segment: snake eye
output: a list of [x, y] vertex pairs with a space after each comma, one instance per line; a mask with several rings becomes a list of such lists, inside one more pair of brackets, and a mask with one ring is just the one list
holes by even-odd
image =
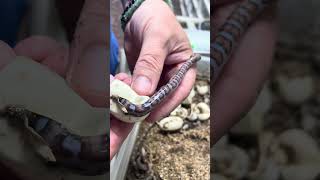
[[119, 99], [117, 99], [119, 104], [122, 106], [124, 106], [125, 102], [125, 99], [120, 97], [117, 98]]

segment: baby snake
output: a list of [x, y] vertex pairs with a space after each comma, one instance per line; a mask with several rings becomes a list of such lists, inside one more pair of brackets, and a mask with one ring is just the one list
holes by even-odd
[[145, 102], [143, 104], [139, 105], [134, 104], [128, 100], [127, 99], [116, 96], [111, 96], [112, 99], [116, 102], [117, 102], [124, 114], [131, 115], [137, 117], [141, 117], [149, 113], [150, 112], [159, 104], [171, 93], [178, 87], [187, 71], [189, 70], [191, 66], [201, 59], [201, 56], [198, 54], [194, 54], [190, 57], [191, 58], [184, 63], [183, 63], [179, 70], [176, 73], [169, 81], [166, 85], [162, 86], [152, 97]]
[[7, 106], [2, 114], [2, 116], [15, 120], [27, 120], [29, 126], [39, 135], [45, 140], [55, 156], [57, 162], [49, 163], [59, 165], [70, 169], [75, 172], [83, 175], [92, 176], [101, 175], [107, 173], [109, 170], [109, 137], [107, 133], [101, 135], [93, 136], [82, 136], [75, 134], [71, 133], [61, 124], [47, 117], [37, 114], [26, 109], [22, 107], [16, 106]]
[[236, 47], [238, 43], [240, 38], [245, 32], [249, 26], [263, 11], [268, 6], [276, 0], [246, 0], [237, 7], [231, 14], [227, 19], [224, 24], [220, 27], [217, 34], [213, 37], [210, 49], [211, 49], [211, 60], [210, 62], [212, 83], [216, 80], [221, 71], [223, 67], [228, 61], [233, 51]]

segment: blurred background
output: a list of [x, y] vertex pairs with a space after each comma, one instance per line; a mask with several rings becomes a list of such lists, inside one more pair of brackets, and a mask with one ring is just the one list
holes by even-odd
[[320, 78], [320, 30], [320, 2], [315, 0], [306, 1], [294, 0], [280, 0], [278, 5], [279, 35], [274, 61], [269, 79], [266, 83], [255, 105], [244, 119], [243, 119], [224, 137], [211, 149], [211, 177], [215, 180], [314, 180], [320, 179], [320, 98], [319, 94], [320, 86], [319, 82]]
[[[178, 128], [173, 132], [168, 132], [162, 129], [157, 125], [152, 126], [148, 123], [137, 123], [132, 131], [122, 146], [119, 152], [113, 159], [111, 163], [111, 180], [136, 179], [209, 179], [210, 161], [210, 147], [209, 140], [210, 126], [209, 117], [202, 120], [197, 119], [191, 120], [180, 112], [191, 113], [191, 106], [195, 106], [202, 102], [202, 105], [209, 109], [210, 97], [209, 91], [210, 71], [209, 59], [210, 51], [210, 0], [172, 0], [174, 14], [184, 29], [190, 40], [194, 52], [202, 55], [202, 59], [198, 64], [198, 69], [197, 82], [188, 99], [169, 116], [179, 116], [181, 122]], [[123, 48], [123, 34], [120, 25], [120, 18], [122, 11], [122, 4], [117, 0], [111, 0], [111, 20], [112, 28], [119, 43], [119, 67], [117, 72], [125, 72], [130, 73], [127, 65]]]
[[[77, 3], [74, 3], [74, 0], [70, 0], [67, 4], [60, 0], [2, 0], [0, 3], [0, 40], [4, 41], [12, 47], [19, 41], [23, 39], [32, 35], [43, 35], [51, 37], [67, 45], [70, 39], [81, 9], [82, 7], [83, 0], [81, 0]], [[68, 6], [70, 8], [68, 12], [69, 17], [65, 16], [66, 14], [66, 10], [68, 10]]]
[[[0, 0], [0, 40], [3, 41], [13, 48], [18, 42], [33, 35], [41, 35], [49, 37], [68, 47], [72, 39], [79, 15], [85, 0], [70, 0], [66, 1], [62, 0]], [[0, 151], [1, 160], [0, 169], [0, 179], [20, 179], [16, 176], [23, 177], [26, 179], [47, 179], [43, 177], [51, 177], [48, 179], [82, 179], [78, 176], [69, 172], [61, 171], [61, 172], [65, 177], [58, 175], [57, 171], [50, 169], [43, 168], [43, 161], [39, 161], [37, 154], [35, 153], [26, 146], [27, 142], [20, 143], [25, 137], [17, 133], [17, 138], [14, 133], [16, 132], [6, 127], [5, 119], [0, 117], [2, 123], [0, 127], [1, 131], [2, 145]], [[95, 177], [92, 179], [104, 179], [110, 175], [106, 174], [104, 177]], [[15, 156], [17, 152], [22, 152], [23, 156]], [[108, 27], [109, 23], [107, 20], [106, 24]], [[7, 167], [10, 167], [15, 170], [11, 170]], [[66, 103], [66, 98], [62, 100]], [[25, 91], [25, 89], [20, 89], [18, 90]], [[82, 177], [83, 179], [87, 179], [87, 177]]]

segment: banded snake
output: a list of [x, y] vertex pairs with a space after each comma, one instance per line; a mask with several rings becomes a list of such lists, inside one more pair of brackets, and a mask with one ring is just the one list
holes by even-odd
[[109, 136], [107, 133], [95, 136], [82, 136], [72, 133], [61, 124], [47, 117], [37, 114], [19, 106], [9, 105], [1, 111], [1, 116], [13, 120], [28, 121], [28, 127], [32, 128], [36, 133], [44, 139], [55, 156], [56, 162], [48, 162], [48, 165], [58, 165], [69, 169], [74, 172], [82, 175], [91, 176], [101, 175], [109, 172]]
[[194, 64], [202, 58], [199, 54], [194, 54], [190, 57], [191, 58], [184, 63], [183, 63], [179, 70], [176, 72], [174, 76], [172, 76], [168, 83], [163, 86], [153, 95], [147, 101], [140, 105], [133, 104], [133, 103], [128, 100], [127, 99], [116, 96], [111, 96], [112, 99], [116, 102], [117, 102], [124, 114], [140, 117], [144, 116], [150, 112], [166, 98], [171, 93], [178, 87], [187, 71], [191, 68], [193, 64]]
[[[27, 118], [31, 127], [45, 140], [47, 141], [57, 159], [57, 163], [76, 171], [81, 174], [90, 175], [97, 175], [106, 173], [109, 169], [109, 136], [105, 134], [89, 137], [91, 136], [84, 137], [71, 133], [59, 123], [51, 119], [32, 112], [25, 109], [11, 106], [7, 108], [6, 115], [11, 118]], [[219, 30], [216, 36], [213, 37], [213, 42], [211, 45], [211, 77], [215, 80], [225, 64], [226, 64], [232, 52], [235, 48], [239, 40], [249, 25], [265, 8], [273, 0], [247, 0], [234, 10]], [[148, 101], [141, 105], [136, 105], [121, 97], [110, 97], [118, 102], [120, 106], [125, 107], [125, 114], [136, 116], [143, 116], [150, 112], [153, 108], [159, 104], [173, 91], [178, 87], [188, 69], [196, 62], [200, 60], [200, 55], [194, 54], [189, 60], [185, 62], [177, 72], [166, 85], [162, 86]]]
[[210, 53], [211, 58], [210, 63], [211, 68], [210, 75], [211, 73], [212, 84], [216, 80], [222, 70], [224, 66], [229, 60], [230, 57], [238, 44], [240, 39], [246, 31], [250, 24], [254, 22], [257, 17], [275, 0], [245, 0], [236, 8], [232, 12], [223, 25], [219, 28], [217, 33], [211, 40], [211, 55]]

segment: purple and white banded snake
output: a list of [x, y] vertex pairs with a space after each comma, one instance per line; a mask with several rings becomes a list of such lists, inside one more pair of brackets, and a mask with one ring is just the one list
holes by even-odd
[[124, 98], [117, 96], [111, 96], [111, 97], [118, 105], [124, 114], [129, 115], [131, 115], [137, 117], [141, 117], [146, 115], [150, 112], [165, 99], [170, 94], [178, 87], [187, 71], [198, 61], [202, 58], [199, 54], [194, 54], [185, 62], [184, 62], [177, 72], [170, 79], [168, 83], [164, 85], [145, 102], [144, 103], [139, 105], [135, 104]]

